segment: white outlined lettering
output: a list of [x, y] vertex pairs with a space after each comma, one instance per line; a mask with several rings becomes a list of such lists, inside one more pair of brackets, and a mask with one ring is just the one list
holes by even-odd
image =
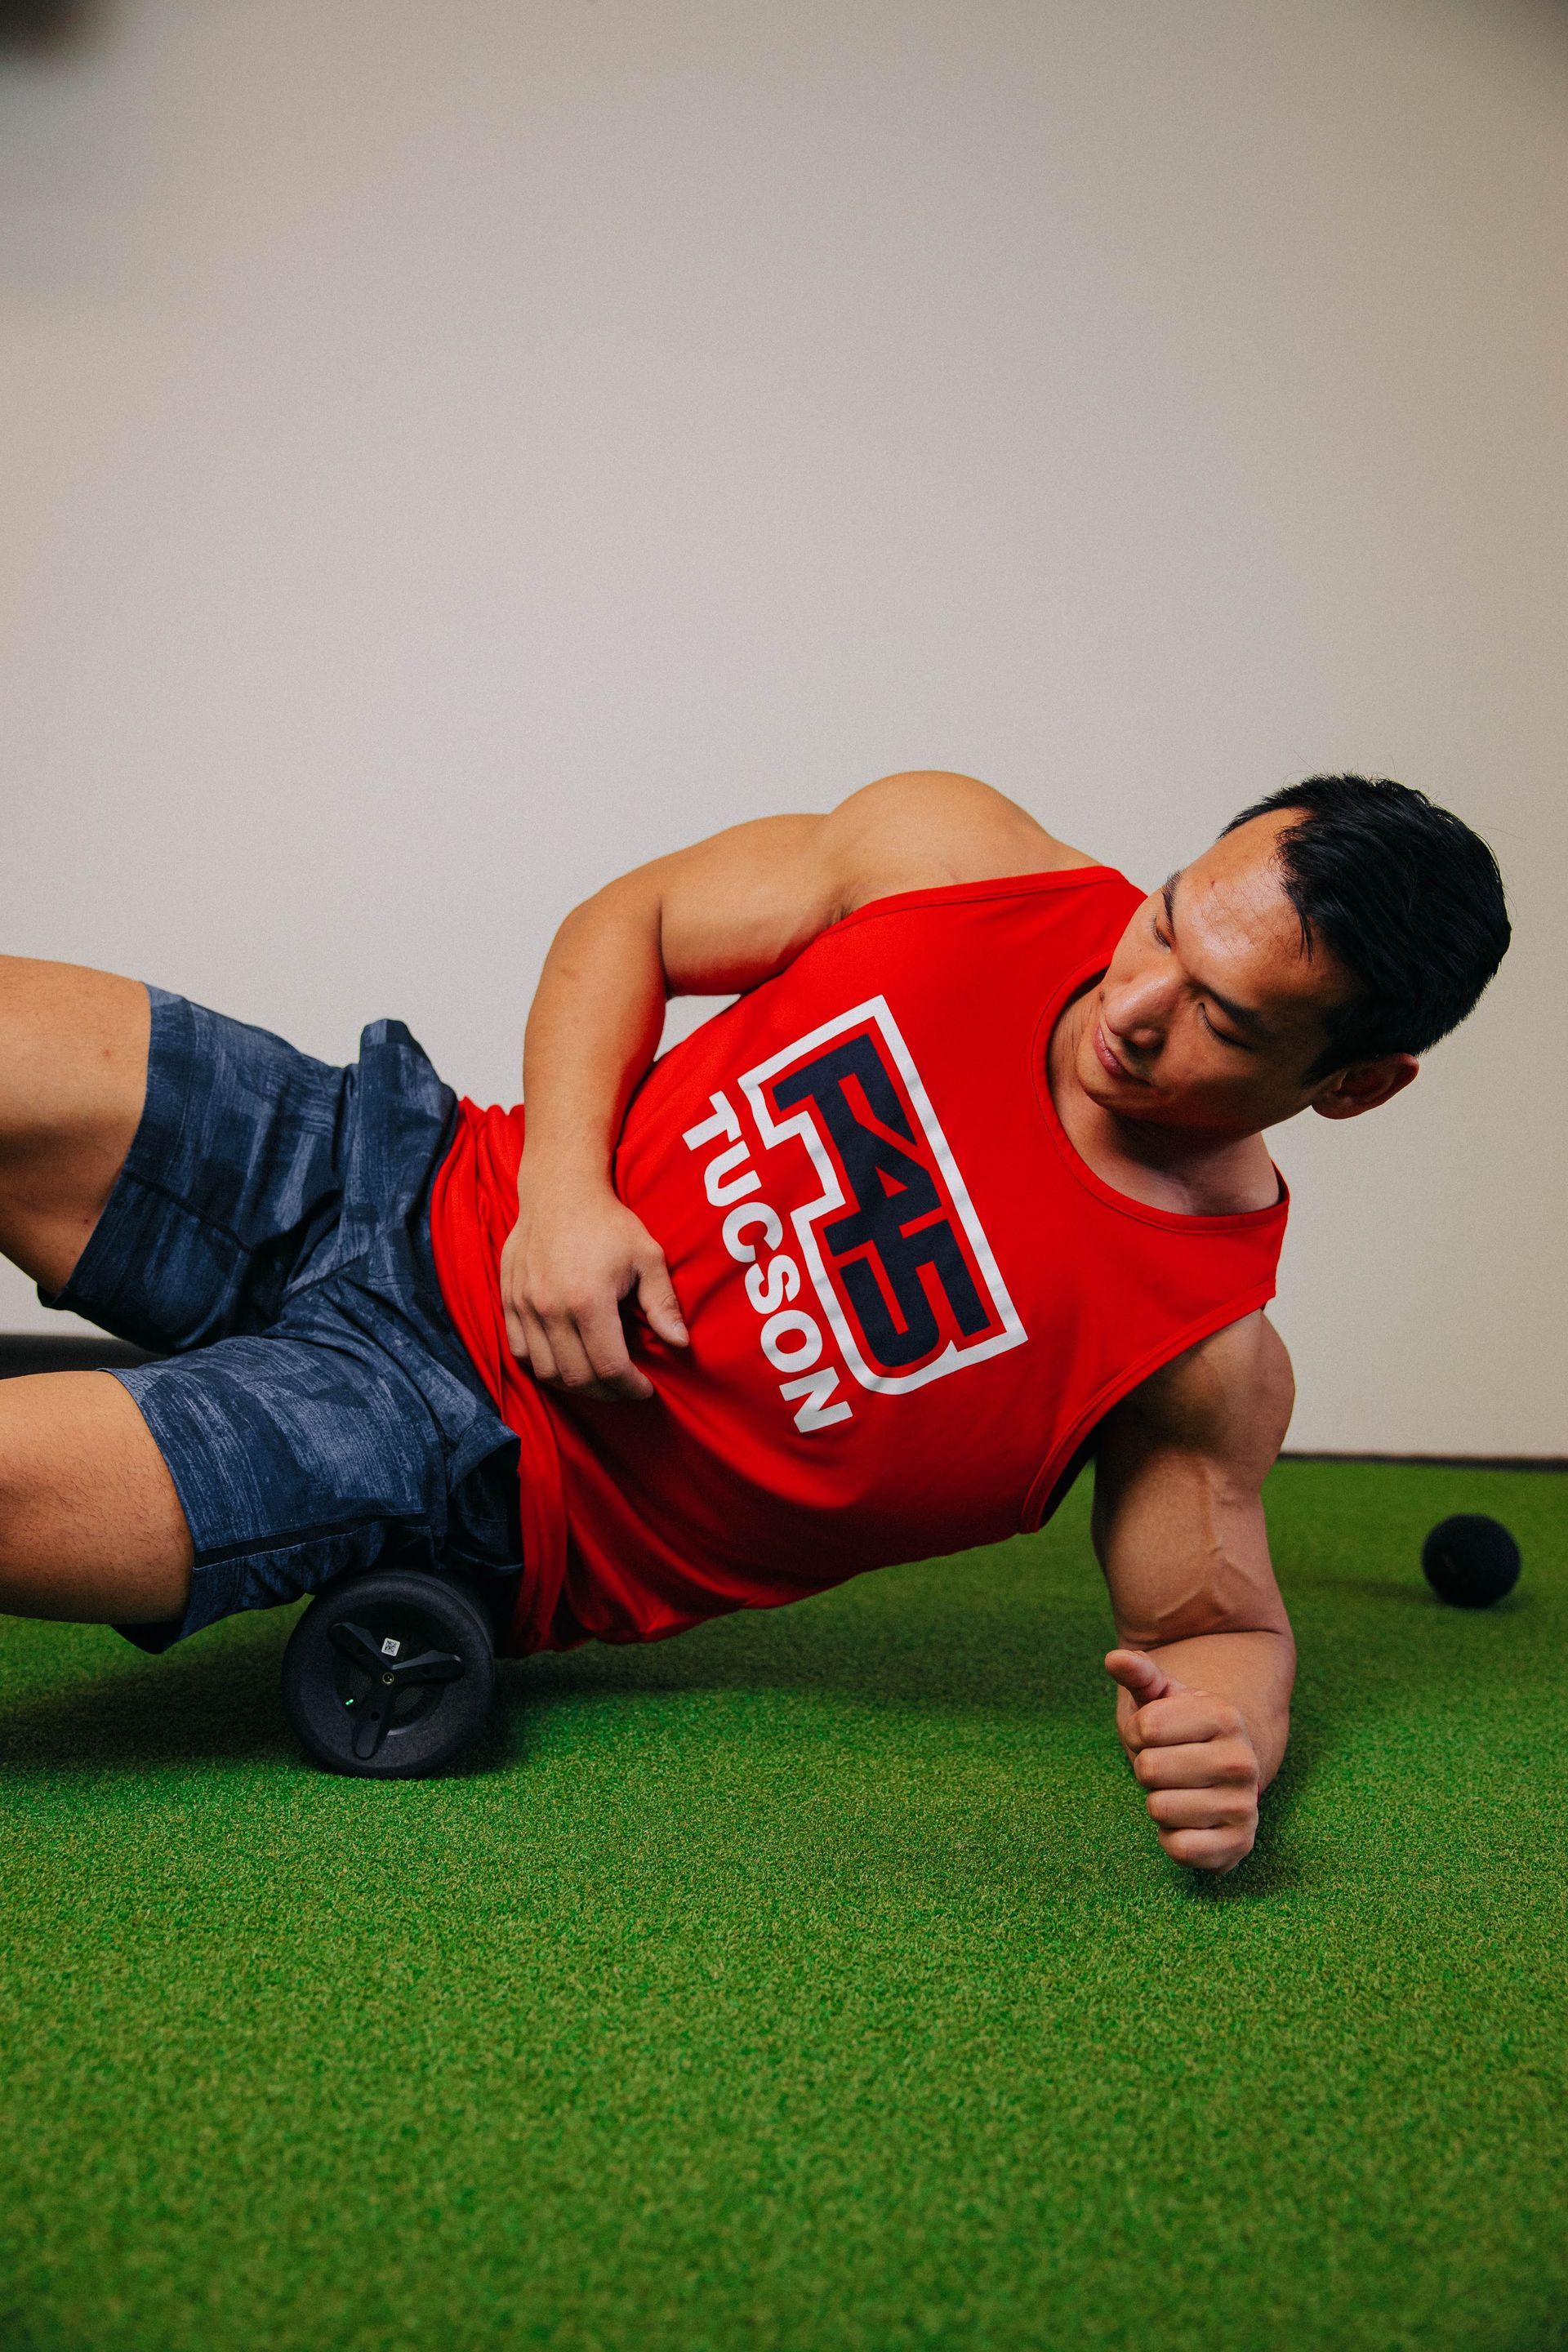
[[748, 1198], [761, 1190], [761, 1178], [751, 1162], [751, 1149], [742, 1136], [739, 1114], [722, 1089], [710, 1096], [711, 1115], [685, 1131], [682, 1139], [690, 1151], [724, 1145], [703, 1167], [703, 1189], [710, 1204], [728, 1209], [721, 1232], [726, 1255], [747, 1268], [743, 1285], [749, 1303], [763, 1321], [759, 1339], [763, 1354], [774, 1369], [793, 1376], [778, 1384], [782, 1400], [795, 1404], [795, 1425], [806, 1435], [854, 1418], [851, 1405], [836, 1395], [841, 1379], [837, 1367], [818, 1364], [826, 1342], [820, 1324], [812, 1314], [789, 1305], [802, 1291], [802, 1273], [795, 1257], [778, 1249], [784, 1234], [784, 1219], [767, 1202]]

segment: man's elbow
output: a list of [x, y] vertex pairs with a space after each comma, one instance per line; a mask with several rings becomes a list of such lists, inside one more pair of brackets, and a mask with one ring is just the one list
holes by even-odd
[[1115, 1612], [1120, 1638], [1129, 1646], [1155, 1648], [1175, 1642], [1234, 1633], [1271, 1635], [1285, 1644], [1294, 1655], [1294, 1638], [1283, 1601], [1271, 1579], [1266, 1591], [1253, 1573], [1231, 1568], [1224, 1561], [1207, 1563], [1202, 1575], [1179, 1584], [1170, 1584], [1157, 1596], [1144, 1596], [1142, 1605], [1125, 1614]]

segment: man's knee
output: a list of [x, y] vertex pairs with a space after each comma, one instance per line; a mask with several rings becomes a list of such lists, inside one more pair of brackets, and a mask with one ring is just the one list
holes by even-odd
[[0, 1610], [7, 1613], [92, 1622], [154, 1621], [181, 1614], [188, 1596], [193, 1553], [190, 1535], [172, 1477], [133, 1399], [118, 1380], [103, 1372], [61, 1372], [0, 1381]]
[[104, 1206], [139, 1125], [146, 1088], [151, 1016], [147, 990], [138, 982], [78, 966], [0, 956], [0, 1251], [49, 1291], [63, 1288]]

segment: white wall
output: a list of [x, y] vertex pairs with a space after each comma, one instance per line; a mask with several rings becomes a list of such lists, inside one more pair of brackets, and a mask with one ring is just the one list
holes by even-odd
[[[1493, 996], [1399, 1104], [1352, 1129], [1308, 1120], [1275, 1139], [1297, 1194], [1279, 1317], [1299, 1362], [1300, 1446], [1563, 1453], [1563, 908], [1568, 899], [1563, 432], [1568, 22], [1558, 9], [1458, 0], [103, 0], [79, 44], [0, 68], [0, 671], [5, 753], [0, 941], [152, 977], [343, 1057], [363, 1018], [397, 1012], [468, 1091], [510, 1097], [527, 996], [559, 914], [609, 871], [742, 815], [831, 802], [900, 766], [952, 765], [993, 780], [1066, 835], [1149, 879], [1192, 853], [1242, 801], [1310, 769], [1354, 766], [1425, 785], [1489, 835], [1510, 882], [1519, 941]], [[7, 1269], [0, 1328], [58, 1328]]]

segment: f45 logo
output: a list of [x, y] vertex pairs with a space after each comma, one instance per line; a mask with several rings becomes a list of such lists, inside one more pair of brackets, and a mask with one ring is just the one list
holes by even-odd
[[793, 1213], [802, 1256], [850, 1371], [865, 1388], [884, 1392], [906, 1391], [1026, 1342], [1026, 1337], [914, 1062], [885, 1000], [878, 996], [824, 1024], [740, 1078], [762, 1139], [770, 1148], [797, 1137], [809, 1154], [821, 1187], [818, 1197]]

